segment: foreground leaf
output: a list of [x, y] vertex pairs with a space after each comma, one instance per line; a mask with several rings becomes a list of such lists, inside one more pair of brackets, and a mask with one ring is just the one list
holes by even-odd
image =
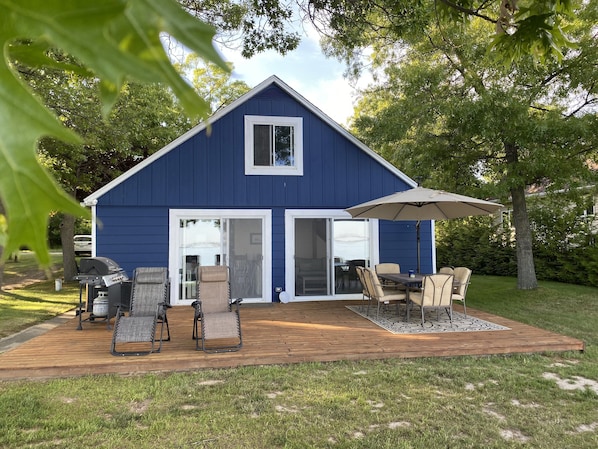
[[170, 86], [190, 117], [206, 118], [210, 107], [174, 69], [162, 45], [160, 38], [161, 33], [166, 32], [202, 57], [217, 64], [226, 70], [226, 66], [212, 45], [213, 29], [184, 12], [174, 0], [104, 0], [100, 2], [89, 2], [85, 0], [30, 0], [24, 4], [19, 0], [0, 0], [3, 13], [0, 17], [0, 42], [4, 51], [0, 63], [0, 121], [2, 128], [0, 135], [0, 196], [7, 214], [8, 232], [5, 236], [5, 256], [23, 244], [35, 251], [41, 264], [46, 266], [49, 261], [46, 235], [48, 214], [57, 210], [79, 216], [88, 216], [89, 212], [66, 194], [36, 160], [36, 144], [42, 136], [51, 136], [66, 142], [78, 142], [78, 137], [68, 130], [34, 97], [29, 89], [17, 78], [11, 63], [16, 62], [39, 67], [45, 65], [55, 66], [48, 59], [45, 53], [48, 48], [57, 48], [75, 57], [101, 81], [103, 96], [103, 111], [107, 114], [117, 98], [123, 84], [127, 78], [149, 83], [160, 82]]

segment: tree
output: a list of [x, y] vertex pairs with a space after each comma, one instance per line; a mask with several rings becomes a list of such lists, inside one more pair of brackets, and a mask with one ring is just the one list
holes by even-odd
[[595, 173], [588, 168], [589, 161], [596, 161], [597, 129], [596, 111], [597, 97], [596, 37], [592, 28], [596, 12], [589, 7], [579, 9], [579, 17], [569, 24], [578, 48], [566, 51], [562, 61], [548, 61], [538, 65], [530, 56], [507, 68], [488, 53], [485, 38], [489, 30], [483, 20], [475, 20], [460, 29], [428, 28], [425, 40], [410, 40], [407, 46], [388, 46], [373, 53], [372, 62], [382, 75], [380, 83], [364, 93], [354, 120], [354, 131], [387, 158], [413, 176], [423, 175], [429, 184], [477, 195], [484, 194], [512, 199], [517, 248], [518, 287], [523, 290], [537, 287], [532, 248], [532, 236], [525, 197], [526, 187], [535, 184], [549, 185], [553, 189], [570, 188], [596, 180]]
[[[40, 263], [46, 267], [50, 261], [47, 248], [46, 225], [50, 211], [58, 210], [75, 215], [88, 215], [87, 211], [61, 189], [36, 160], [36, 142], [43, 137], [50, 136], [68, 143], [79, 143], [80, 138], [61, 124], [31, 93], [15, 74], [15, 63], [35, 68], [53, 67], [99, 80], [103, 112], [105, 116], [115, 103], [127, 77], [146, 83], [164, 82], [180, 100], [185, 111], [192, 117], [206, 117], [209, 107], [176, 72], [163, 48], [161, 33], [167, 33], [196, 53], [227, 70], [226, 66], [212, 45], [213, 28], [191, 17], [174, 0], [105, 0], [101, 2], [64, 2], [57, 0], [32, 1], [25, 4], [16, 0], [7, 0], [4, 4], [0, 34], [3, 58], [0, 64], [0, 116], [4, 129], [0, 137], [0, 198], [6, 210], [8, 232], [2, 232], [0, 238], [5, 255], [25, 244], [35, 251]], [[83, 68], [52, 59], [48, 50], [58, 48], [82, 62]]]
[[367, 0], [310, 0], [304, 7], [310, 20], [327, 38], [324, 45], [329, 53], [347, 61], [358, 73], [362, 61], [359, 56], [362, 50], [371, 46], [378, 48], [424, 36], [426, 28], [437, 26], [449, 31], [457, 29], [471, 21], [482, 21], [492, 25], [485, 30], [484, 41], [489, 48], [496, 50], [499, 57], [505, 61], [511, 62], [530, 55], [540, 61], [555, 58], [560, 59], [564, 50], [574, 45], [562, 30], [573, 13], [575, 2], [568, 0], [557, 0], [551, 1], [535, 0], [382, 0], [374, 2]]
[[[243, 81], [231, 79], [230, 72], [223, 70], [214, 64], [206, 63], [193, 54], [186, 56], [184, 63], [175, 65], [180, 72], [185, 73], [200, 96], [205, 99], [210, 105], [210, 112], [213, 113], [219, 109], [229, 104], [250, 90], [250, 87]], [[231, 73], [233, 68], [231, 64]]]
[[[54, 138], [44, 138], [39, 143], [39, 155], [44, 165], [48, 168], [66, 192], [80, 202], [88, 195], [155, 152], [188, 130], [192, 125], [169, 90], [161, 84], [143, 85], [131, 81], [124, 85], [118, 100], [107, 118], [102, 117], [98, 82], [75, 74], [52, 70], [31, 70], [24, 68], [19, 72], [47, 106], [53, 111], [67, 127], [78, 133], [84, 140], [85, 144], [66, 144]], [[189, 64], [182, 69], [190, 69], [193, 62], [192, 80], [201, 97], [209, 103], [211, 112], [218, 106], [232, 101], [250, 88], [244, 82], [230, 80], [230, 73], [219, 68], [215, 64], [205, 65], [195, 54], [188, 55]], [[73, 244], [75, 217], [69, 214], [61, 214], [59, 229], [63, 251], [64, 279], [70, 279], [77, 274]]]
[[[71, 73], [49, 70], [27, 72], [24, 77], [43, 101], [67, 127], [77, 133], [84, 140], [85, 144], [67, 144], [57, 139], [46, 137], [39, 141], [39, 156], [44, 166], [48, 168], [65, 192], [80, 202], [88, 195], [150, 155], [189, 129], [191, 125], [170, 91], [160, 83], [147, 86], [132, 82], [125, 84], [117, 102], [108, 116], [103, 118], [97, 80], [83, 78]], [[76, 217], [71, 214], [60, 214], [60, 234], [63, 253], [64, 278], [69, 280], [77, 274], [73, 242]]]
[[240, 47], [243, 56], [247, 58], [264, 51], [272, 49], [284, 54], [297, 48], [301, 37], [293, 28], [293, 6], [291, 2], [264, 0], [178, 0], [181, 5], [189, 12], [203, 21], [214, 26], [217, 32], [216, 40], [223, 45], [236, 48]]
[[[87, 215], [86, 211], [64, 193], [36, 160], [35, 146], [40, 137], [51, 136], [70, 143], [79, 142], [78, 136], [64, 128], [15, 76], [13, 64], [17, 63], [36, 68], [51, 66], [99, 80], [103, 114], [107, 114], [116, 101], [126, 79], [131, 78], [144, 83], [163, 82], [170, 87], [189, 116], [206, 118], [208, 106], [175, 71], [163, 47], [162, 36], [166, 34], [201, 56], [226, 70], [226, 66], [213, 47], [214, 28], [192, 18], [173, 0], [108, 0], [92, 3], [51, 0], [23, 2], [15, 0], [5, 0], [0, 31], [3, 58], [0, 64], [0, 116], [5, 130], [0, 136], [0, 197], [6, 209], [7, 232], [0, 231], [0, 247], [6, 255], [24, 243], [33, 249], [42, 265], [50, 264], [45, 231], [49, 212], [59, 210], [78, 215]], [[246, 0], [179, 0], [189, 10], [206, 17], [222, 31], [243, 30], [245, 57], [271, 47], [283, 52], [297, 47], [298, 36], [283, 27], [295, 20], [288, 2]], [[317, 21], [316, 12], [329, 21], [329, 29], [342, 31], [349, 25], [368, 25], [362, 18], [383, 19], [388, 10], [398, 18], [382, 37], [400, 37], [402, 30], [418, 30], [421, 11], [441, 11], [440, 2], [449, 6], [446, 11], [476, 16], [489, 5], [497, 5], [498, 1], [469, 0], [453, 3], [445, 0], [426, 3], [417, 2], [414, 9], [409, 2], [385, 1], [378, 3], [361, 0], [346, 2], [342, 0], [296, 0]], [[571, 0], [556, 0], [552, 2], [503, 0], [513, 11], [501, 11], [496, 17], [508, 36], [520, 36], [521, 46], [507, 45], [507, 53], [514, 54], [513, 48], [522, 48], [525, 53], [536, 49], [558, 49], [564, 40], [557, 39], [562, 16], [570, 10]], [[80, 61], [85, 69], [53, 60], [46, 52], [56, 47]], [[526, 20], [532, 32], [508, 34], [512, 29], [520, 30]], [[355, 48], [356, 29], [349, 37], [347, 48]], [[520, 12], [512, 14], [518, 3]]]

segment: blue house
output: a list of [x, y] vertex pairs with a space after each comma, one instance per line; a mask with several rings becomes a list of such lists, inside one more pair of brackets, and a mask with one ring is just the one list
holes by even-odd
[[[355, 265], [373, 266], [379, 262], [398, 262], [403, 271], [417, 268], [415, 222], [354, 219], [344, 210], [356, 204], [415, 186], [415, 182], [370, 149], [274, 75], [213, 116], [208, 126], [200, 124], [85, 199], [85, 204], [91, 207], [93, 219], [94, 255], [113, 259], [130, 274], [137, 266], [168, 266], [171, 278], [171, 303], [188, 304], [196, 297], [195, 270], [198, 265], [227, 264], [231, 269], [232, 297], [243, 297], [248, 302], [277, 302], [280, 296], [291, 301], [349, 299], [361, 298], [361, 287], [355, 276]], [[433, 225], [429, 220], [421, 226], [422, 271], [430, 273], [435, 265]]]

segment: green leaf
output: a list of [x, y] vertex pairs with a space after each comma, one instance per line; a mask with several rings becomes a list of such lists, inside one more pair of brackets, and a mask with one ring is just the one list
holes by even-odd
[[[4, 254], [8, 254], [23, 244], [35, 251], [42, 266], [49, 263], [46, 239], [48, 214], [57, 210], [79, 216], [88, 216], [89, 212], [66, 194], [39, 164], [36, 157], [36, 144], [43, 136], [50, 136], [66, 142], [79, 142], [78, 137], [62, 125], [16, 76], [11, 62], [16, 61], [34, 67], [45, 66], [75, 71], [80, 74], [91, 73], [100, 80], [104, 114], [108, 113], [117, 99], [123, 83], [128, 79], [151, 83], [163, 83], [171, 88], [180, 100], [187, 114], [193, 117], [206, 118], [210, 107], [175, 70], [165, 51], [160, 38], [162, 33], [168, 33], [200, 56], [227, 70], [226, 66], [212, 45], [213, 29], [184, 12], [174, 0], [104, 0], [97, 2], [82, 0], [0, 0], [0, 40], [4, 55], [0, 63], [0, 122], [3, 130], [0, 136], [0, 197], [5, 207], [7, 219], [7, 230], [5, 243]], [[62, 64], [48, 57], [49, 48], [58, 49], [74, 57], [83, 64], [83, 68]]]
[[9, 46], [9, 57], [11, 61], [34, 68], [41, 68], [45, 67], [57, 70], [73, 72], [83, 77], [89, 77], [93, 76], [92, 72], [83, 67], [67, 62], [58, 61], [48, 56], [48, 52], [52, 50], [47, 41], [39, 41], [35, 42], [29, 42], [13, 44]]

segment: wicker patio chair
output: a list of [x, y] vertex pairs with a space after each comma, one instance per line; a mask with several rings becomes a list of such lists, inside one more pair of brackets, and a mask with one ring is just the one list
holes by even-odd
[[[163, 267], [140, 267], [135, 270], [132, 285], [130, 307], [128, 315], [123, 314], [119, 305], [116, 315], [110, 353], [114, 355], [145, 355], [155, 352], [161, 352], [164, 325], [167, 329], [167, 340], [171, 340], [166, 312], [168, 305], [168, 269]], [[160, 323], [160, 334], [156, 337], [156, 330]], [[159, 347], [155, 349], [155, 341], [159, 341]], [[143, 345], [143, 350], [138, 347]]]
[[[231, 301], [229, 271], [228, 266], [199, 266], [198, 271], [198, 300], [192, 304], [195, 309], [193, 337], [196, 341], [196, 349], [206, 352], [226, 352], [237, 351], [242, 348], [242, 339], [239, 308], [242, 298]], [[209, 347], [205, 344], [211, 340], [215, 340]], [[201, 323], [201, 335], [198, 329]]]
[[359, 280], [362, 286], [362, 297], [361, 310], [363, 311], [365, 307], [365, 301], [367, 297], [369, 303], [371, 298], [370, 293], [367, 287], [365, 278], [365, 274], [364, 272], [365, 268], [357, 265], [356, 269]]
[[438, 273], [445, 274], [454, 274], [454, 268], [449, 266], [443, 266], [445, 267], [441, 267], [438, 271]]
[[366, 314], [369, 315], [370, 302], [377, 301], [377, 320], [379, 316], [380, 307], [382, 304], [387, 305], [391, 303], [397, 303], [397, 313], [400, 302], [406, 302], [407, 298], [407, 295], [405, 291], [400, 291], [393, 288], [383, 288], [376, 272], [370, 268], [365, 268], [364, 273], [367, 287], [370, 294], [370, 300]]
[[465, 316], [467, 316], [466, 304], [465, 300], [468, 287], [469, 286], [472, 273], [472, 270], [466, 267], [455, 267], [454, 272], [455, 280], [458, 281], [458, 285], [454, 288], [452, 296], [452, 301], [458, 301], [462, 302], [464, 309]]
[[454, 276], [450, 274], [441, 273], [424, 276], [421, 292], [412, 292], [410, 295], [411, 302], [420, 306], [421, 312], [422, 326], [424, 325], [425, 317], [424, 315], [425, 309], [436, 309], [437, 313], [437, 317], [439, 317], [439, 310], [444, 309], [448, 315], [452, 327], [452, 302], [453, 284]]
[[[385, 274], [400, 274], [401, 272], [400, 265], [397, 263], [390, 263], [386, 262], [384, 263], [380, 263], [375, 265], [375, 270], [378, 275]], [[395, 288], [401, 290], [406, 290], [405, 285], [395, 282], [388, 280], [381, 280], [382, 286]]]

